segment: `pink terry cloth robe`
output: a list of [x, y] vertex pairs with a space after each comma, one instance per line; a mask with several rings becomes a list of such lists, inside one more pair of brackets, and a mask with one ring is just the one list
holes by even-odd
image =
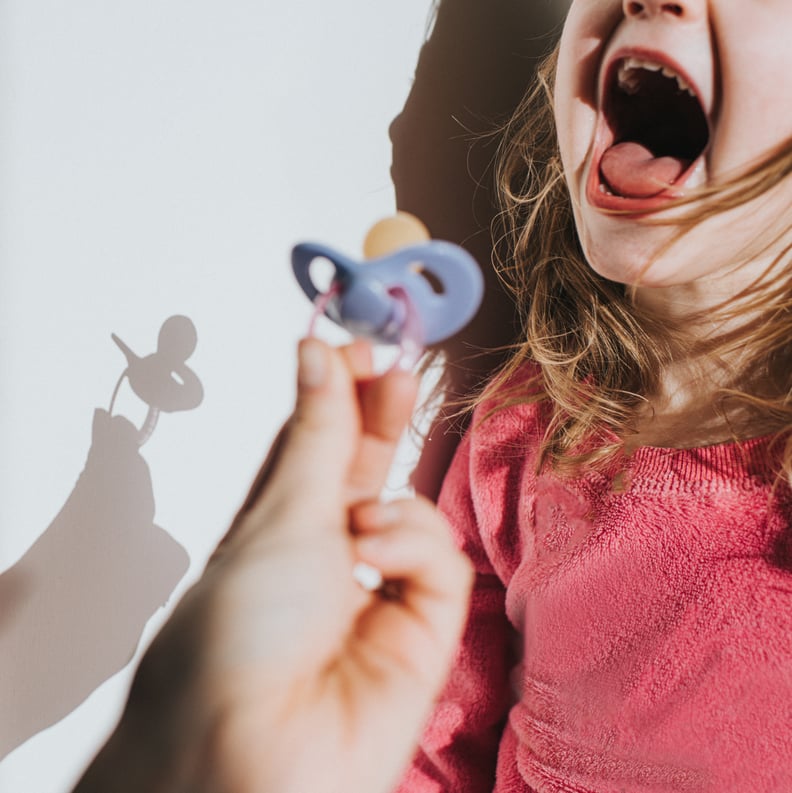
[[541, 408], [534, 404], [504, 408], [487, 419], [488, 405], [478, 411], [447, 475], [440, 501], [459, 542], [475, 563], [477, 577], [467, 629], [445, 690], [427, 726], [418, 752], [398, 791], [408, 793], [792, 793], [792, 492], [775, 477], [782, 445], [766, 438], [685, 450], [643, 447], [627, 461], [624, 488], [614, 487], [614, 476], [592, 472], [574, 480], [536, 472], [537, 448], [544, 431]]

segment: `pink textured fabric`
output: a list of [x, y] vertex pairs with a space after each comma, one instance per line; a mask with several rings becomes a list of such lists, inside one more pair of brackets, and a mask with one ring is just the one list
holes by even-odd
[[478, 572], [469, 621], [447, 688], [426, 730], [421, 747], [399, 790], [408, 793], [786, 793], [792, 788], [792, 492], [775, 481], [777, 459], [768, 438], [689, 450], [641, 448], [628, 463], [628, 486], [616, 493], [610, 476], [593, 473], [573, 482], [535, 473], [536, 448], [543, 429], [538, 407], [524, 405], [503, 410], [475, 427], [463, 441], [446, 478], [440, 504]]

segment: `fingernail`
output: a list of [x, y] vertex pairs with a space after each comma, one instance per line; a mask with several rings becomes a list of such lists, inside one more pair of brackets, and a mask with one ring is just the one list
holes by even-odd
[[381, 588], [384, 582], [383, 575], [379, 569], [364, 562], [358, 562], [354, 567], [352, 572], [354, 580], [366, 591], [373, 592]]
[[303, 388], [317, 388], [323, 385], [327, 376], [328, 366], [326, 350], [321, 343], [310, 338], [300, 341], [298, 348], [298, 387]]

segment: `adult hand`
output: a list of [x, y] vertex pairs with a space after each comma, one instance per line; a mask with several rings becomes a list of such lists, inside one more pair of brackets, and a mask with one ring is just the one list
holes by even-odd
[[[391, 789], [414, 750], [415, 741], [445, 675], [464, 622], [471, 579], [469, 564], [453, 546], [442, 518], [428, 501], [417, 499], [382, 504], [378, 500], [399, 439], [411, 413], [417, 384], [411, 375], [396, 371], [374, 379], [368, 346], [355, 344], [338, 352], [313, 339], [301, 343], [297, 407], [279, 445], [202, 579], [190, 590], [143, 659], [120, 725], [74, 793], [141, 791], [251, 793], [384, 793]], [[361, 588], [352, 573], [374, 569], [381, 571], [385, 587], [372, 593]]]

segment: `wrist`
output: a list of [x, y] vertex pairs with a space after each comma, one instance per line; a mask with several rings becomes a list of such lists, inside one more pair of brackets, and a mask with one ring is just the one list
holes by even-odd
[[203, 621], [195, 602], [196, 590], [191, 590], [144, 655], [134, 677], [127, 701], [118, 725], [79, 782], [73, 793], [141, 793], [200, 793], [214, 789], [210, 782], [211, 748], [215, 707], [203, 674]]

